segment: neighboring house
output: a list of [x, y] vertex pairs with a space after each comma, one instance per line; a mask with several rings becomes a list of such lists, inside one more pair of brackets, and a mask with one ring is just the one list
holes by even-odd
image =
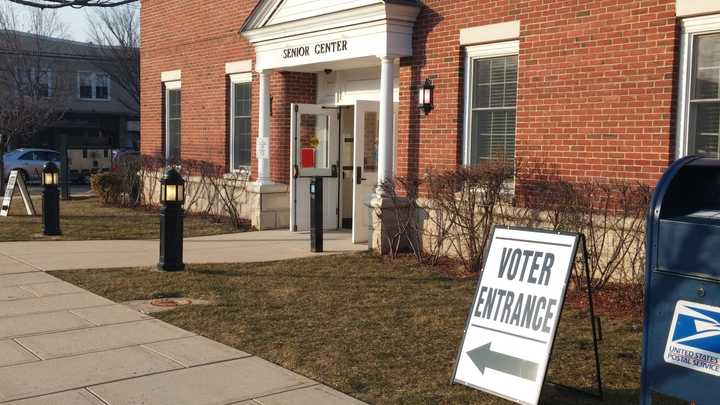
[[53, 149], [60, 151], [67, 147], [70, 170], [86, 172], [108, 168], [110, 163], [111, 149], [122, 148], [139, 148], [139, 104], [119, 84], [115, 83], [108, 72], [108, 66], [111, 62], [103, 58], [99, 47], [91, 44], [14, 32], [8, 41], [0, 41], [0, 56], [3, 60], [0, 73], [0, 99], [4, 91], [15, 97], [28, 91], [24, 86], [36, 85], [41, 96], [49, 98], [54, 106], [62, 113], [62, 119], [41, 131], [15, 143], [12, 147], [33, 147]]
[[[214, 162], [230, 171], [246, 169], [254, 182], [250, 191], [274, 202], [260, 205], [253, 221], [258, 227], [287, 227], [298, 230], [308, 229], [308, 183], [293, 176], [296, 169], [325, 169], [325, 227], [351, 227], [356, 243], [367, 235], [367, 199], [377, 182], [393, 176], [423, 175], [429, 170], [448, 170], [501, 157], [554, 168], [569, 181], [622, 180], [653, 184], [674, 159], [691, 153], [720, 158], [720, 1], [670, 0], [622, 1], [410, 0], [277, 0], [208, 2], [199, 0], [142, 0], [142, 152], [177, 159], [194, 159]], [[433, 107], [426, 112], [419, 108], [419, 93], [427, 82]]]

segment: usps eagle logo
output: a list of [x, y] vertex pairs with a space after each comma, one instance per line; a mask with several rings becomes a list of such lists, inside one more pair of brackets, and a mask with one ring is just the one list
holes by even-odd
[[688, 368], [705, 373], [720, 376], [720, 308], [702, 304], [683, 301], [677, 301], [675, 311], [668, 338], [665, 354], [665, 362]]

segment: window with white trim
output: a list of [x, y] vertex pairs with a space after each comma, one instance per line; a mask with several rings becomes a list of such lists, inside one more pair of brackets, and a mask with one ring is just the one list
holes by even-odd
[[720, 160], [720, 14], [684, 19], [682, 23], [681, 57], [679, 101], [678, 112], [677, 157], [688, 155], [699, 155]]
[[52, 96], [52, 73], [50, 69], [22, 69], [18, 68], [17, 73], [17, 80], [19, 88], [19, 93], [24, 96], [43, 97], [48, 97]]
[[484, 161], [500, 159], [514, 161], [515, 155], [516, 106], [517, 92], [518, 61], [518, 40], [467, 47], [467, 53], [465, 78], [466, 88], [465, 101], [464, 164], [478, 164]]
[[695, 38], [691, 83], [691, 93], [689, 99], [690, 115], [689, 150], [690, 154], [697, 154], [716, 159], [720, 158], [720, 79], [720, 33], [700, 35]]
[[230, 140], [229, 144], [230, 148], [230, 167], [232, 171], [247, 170], [251, 164], [251, 121], [252, 99], [251, 73], [244, 73], [242, 74], [235, 74], [230, 76]]
[[181, 155], [181, 83], [178, 81], [165, 83], [165, 113], [166, 117], [165, 136], [165, 157], [168, 162], [179, 162]]
[[78, 95], [81, 100], [110, 100], [110, 77], [107, 73], [85, 72], [78, 72]]

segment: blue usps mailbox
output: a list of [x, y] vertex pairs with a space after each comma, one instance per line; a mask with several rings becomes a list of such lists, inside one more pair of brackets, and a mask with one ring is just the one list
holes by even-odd
[[653, 196], [648, 215], [647, 232], [647, 248], [641, 405], [650, 405], [655, 392], [694, 402], [698, 405], [712, 405], [720, 403], [720, 283], [720, 178], [720, 161], [691, 156], [678, 160], [668, 169], [659, 182]]

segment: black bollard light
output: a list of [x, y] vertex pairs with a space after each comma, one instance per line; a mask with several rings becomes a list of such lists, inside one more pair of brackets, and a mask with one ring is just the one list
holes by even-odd
[[323, 177], [315, 177], [310, 182], [310, 196], [311, 200], [310, 205], [310, 228], [311, 252], [323, 252]]
[[158, 266], [159, 270], [166, 271], [184, 271], [183, 254], [183, 218], [184, 214], [183, 210], [184, 194], [184, 181], [176, 169], [170, 168], [161, 180], [160, 199], [163, 206], [161, 209], [160, 236], [160, 258]]
[[59, 168], [52, 162], [47, 162], [43, 168], [42, 182], [43, 188], [43, 206], [42, 210], [43, 216], [43, 235], [52, 236], [61, 235], [60, 225], [59, 198], [59, 192], [58, 188], [59, 178]]

